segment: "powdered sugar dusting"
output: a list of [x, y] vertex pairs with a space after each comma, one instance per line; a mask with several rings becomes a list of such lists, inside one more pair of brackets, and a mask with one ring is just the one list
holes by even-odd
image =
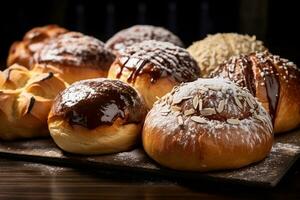
[[[235, 84], [229, 81], [222, 79], [199, 79], [193, 82], [181, 84], [179, 87], [175, 87], [172, 91], [157, 101], [153, 108], [148, 115], [162, 116], [160, 117], [151, 118], [151, 121], [146, 121], [147, 126], [158, 127], [162, 129], [161, 133], [172, 136], [175, 142], [183, 147], [190, 147], [194, 148], [201, 143], [201, 137], [211, 138], [216, 144], [225, 142], [229, 145], [225, 148], [235, 148], [231, 145], [231, 141], [239, 141], [239, 145], [243, 145], [250, 151], [254, 151], [256, 146], [266, 143], [273, 137], [272, 133], [273, 129], [270, 117], [258, 101], [245, 89], [240, 88]], [[202, 108], [194, 108], [195, 102], [195, 98], [202, 101]], [[220, 112], [216, 112], [221, 102], [224, 106]], [[187, 116], [184, 111], [194, 109], [194, 112], [190, 112]], [[240, 100], [241, 105], [236, 104], [236, 97]], [[200, 111], [206, 110], [205, 113]]]
[[[131, 46], [126, 48], [124, 52], [120, 53], [119, 57], [119, 61], [122, 68], [125, 67], [132, 71], [130, 78], [134, 78], [140, 74], [147, 73], [151, 75], [152, 79], [158, 79], [159, 77], [170, 76], [174, 77], [178, 82], [188, 81], [192, 81], [197, 79], [200, 73], [199, 67], [196, 62], [185, 49], [179, 47], [167, 42], [161, 42], [152, 40], [148, 40]], [[120, 73], [123, 73], [121, 68]]]
[[61, 35], [56, 38], [50, 40], [40, 51], [35, 54], [35, 62], [48, 64], [49, 63], [63, 64], [65, 65], [78, 67], [83, 65], [84, 66], [92, 67], [96, 68], [100, 67], [101, 68], [108, 69], [110, 65], [114, 59], [114, 55], [108, 50], [104, 48], [104, 43], [93, 37], [84, 35], [80, 33], [74, 32], [70, 32]]
[[136, 43], [137, 43], [148, 40], [153, 40], [160, 41], [169, 42], [175, 45], [183, 47], [183, 44], [181, 40], [175, 35], [169, 31], [164, 28], [147, 25], [136, 25], [126, 29], [125, 29], [117, 33], [111, 38], [106, 42], [106, 47], [114, 51], [121, 52], [127, 47], [128, 47]]

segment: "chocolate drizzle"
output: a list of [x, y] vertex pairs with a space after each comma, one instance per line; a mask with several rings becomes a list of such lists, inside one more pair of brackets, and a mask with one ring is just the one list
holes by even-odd
[[141, 123], [143, 120], [146, 113], [146, 109], [142, 101], [136, 91], [126, 84], [118, 80], [100, 79], [92, 79], [90, 80], [80, 81], [73, 84], [58, 96], [54, 104], [54, 114], [62, 117], [68, 120], [69, 124], [72, 125], [76, 124], [90, 129], [94, 129], [101, 125], [112, 125], [117, 118], [122, 118], [125, 123]]
[[269, 113], [272, 119], [273, 124], [275, 123], [275, 119], [276, 115], [278, 102], [280, 93], [280, 87], [279, 74], [274, 63], [269, 60], [264, 60], [266, 61], [262, 64], [257, 65], [259, 66], [261, 71], [264, 75], [264, 79], [267, 95], [268, 100], [269, 104]]
[[[211, 75], [211, 77], [219, 76], [221, 77], [228, 78], [243, 87], [247, 87], [252, 94], [256, 96], [257, 87], [264, 86], [266, 90], [266, 96], [268, 100], [269, 112], [274, 124], [275, 121], [280, 93], [280, 76], [285, 77], [283, 70], [279, 70], [281, 69], [283, 64], [280, 60], [276, 61], [275, 57], [267, 52], [261, 53], [252, 53], [248, 55], [242, 55], [233, 57], [226, 62], [220, 65]], [[255, 75], [254, 71], [259, 74]], [[262, 79], [262, 82], [258, 81]], [[276, 66], [277, 63], [279, 67]]]
[[184, 82], [193, 81], [197, 79], [200, 74], [200, 70], [196, 62], [189, 54], [185, 49], [176, 46], [170, 43], [164, 42], [160, 42], [152, 40], [129, 46], [125, 51], [121, 53], [117, 59], [118, 64], [120, 68], [115, 78], [120, 78], [122, 75], [125, 67], [130, 72], [127, 78], [127, 82], [131, 83], [135, 82], [137, 77], [142, 74], [150, 74], [151, 82], [154, 83], [161, 77], [171, 76], [178, 82]]

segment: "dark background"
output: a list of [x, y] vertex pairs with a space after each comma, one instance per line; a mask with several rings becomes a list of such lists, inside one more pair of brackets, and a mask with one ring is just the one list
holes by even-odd
[[25, 32], [34, 27], [49, 24], [57, 24], [71, 30], [79, 31], [96, 37], [105, 42], [114, 33], [119, 30], [135, 24], [149, 24], [163, 26], [176, 33], [184, 42], [187, 47], [193, 42], [204, 37], [209, 33], [224, 32], [233, 32], [253, 34], [257, 35], [258, 39], [263, 40], [271, 52], [278, 54], [295, 62], [300, 65], [299, 32], [299, 8], [296, 1], [288, 0], [283, 1], [269, 0], [232, 0], [228, 1], [216, 0], [200, 0], [196, 1], [184, 0], [157, 0], [147, 1], [127, 0], [122, 1], [106, 0], [98, 1], [88, 0], [45, 0], [41, 1], [27, 0], [20, 1], [10, 0], [1, 1], [0, 12], [1, 31], [0, 32], [0, 59], [2, 68], [4, 67], [9, 47], [13, 41], [21, 39]]

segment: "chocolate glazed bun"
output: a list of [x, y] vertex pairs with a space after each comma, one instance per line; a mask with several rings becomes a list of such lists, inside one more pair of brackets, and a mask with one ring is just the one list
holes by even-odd
[[146, 113], [146, 108], [138, 93], [131, 87], [127, 84], [117, 80], [101, 79], [91, 79], [74, 83], [68, 88], [58, 95], [52, 108], [48, 118], [48, 124], [51, 135], [57, 145], [64, 150], [68, 152], [82, 154], [97, 154], [118, 152], [127, 150], [136, 144], [139, 137]]
[[59, 74], [57, 75], [67, 82], [72, 83], [79, 80], [101, 77], [106, 77], [110, 66], [113, 61], [115, 57], [111, 52], [104, 47], [105, 44], [93, 37], [87, 36], [77, 32], [69, 32], [51, 40], [39, 51], [34, 55], [35, 65], [33, 70], [37, 71], [48, 72], [50, 71]]
[[273, 120], [275, 133], [285, 132], [300, 126], [300, 92], [296, 92], [300, 90], [300, 71], [295, 64], [287, 60], [271, 54], [267, 51], [262, 53], [252, 53], [248, 55], [244, 55], [233, 57], [223, 64], [218, 67], [211, 75], [211, 77], [217, 76], [227, 78], [243, 87], [247, 87], [252, 94], [258, 98], [258, 99], [269, 113]]
[[272, 146], [273, 137], [271, 120], [269, 115], [250, 93], [231, 82], [223, 79], [198, 79], [197, 81], [186, 83], [174, 88], [173, 90], [158, 101], [155, 104], [146, 117], [142, 135], [143, 145], [145, 150], [149, 156], [162, 165], [174, 169], [181, 170], [204, 171], [239, 168], [261, 160], [267, 156]]
[[33, 57], [34, 53], [41, 49], [43, 46], [49, 39], [57, 37], [57, 36], [67, 32], [68, 30], [65, 29], [56, 25], [45, 25], [47, 26], [33, 28], [25, 34], [22, 41], [18, 41], [14, 42], [10, 48], [8, 57], [7, 62], [7, 66], [11, 66], [12, 64], [17, 63], [27, 68], [31, 68], [32, 66]]
[[142, 42], [148, 40], [154, 40], [158, 41], [169, 42], [177, 46], [183, 47], [184, 46], [181, 40], [175, 35], [171, 32], [165, 29], [165, 28], [148, 25], [136, 25], [129, 28], [122, 30], [117, 33], [111, 38], [106, 42], [106, 47], [110, 49], [116, 54], [117, 54], [122, 51], [126, 48], [134, 44]]
[[174, 86], [179, 84], [182, 82], [187, 82], [196, 80], [199, 76], [200, 70], [196, 62], [185, 49], [181, 48], [170, 43], [151, 40], [135, 44], [125, 49], [117, 58], [110, 68], [108, 76], [109, 78], [118, 79], [128, 83], [137, 89], [141, 93], [145, 100], [148, 108], [151, 108], [153, 104], [157, 99], [157, 97], [161, 97], [171, 90]]

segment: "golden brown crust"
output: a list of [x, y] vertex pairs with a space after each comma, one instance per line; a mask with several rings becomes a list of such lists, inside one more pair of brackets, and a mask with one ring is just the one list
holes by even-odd
[[284, 132], [295, 128], [300, 125], [300, 102], [299, 104], [300, 94], [294, 91], [300, 90], [300, 72], [296, 65], [289, 61], [278, 56], [270, 54], [269, 52], [264, 52], [262, 53], [252, 53], [248, 55], [244, 55], [233, 57], [223, 64], [218, 67], [211, 75], [211, 77], [217, 76], [227, 78], [243, 87], [247, 87], [252, 94], [258, 98], [258, 99], [269, 113], [273, 119], [275, 133]]
[[127, 84], [117, 80], [103, 79], [99, 78], [76, 82], [58, 95], [48, 117], [49, 130], [54, 140], [63, 150], [74, 153], [85, 154], [95, 154], [116, 152], [122, 150], [126, 150], [131, 147], [136, 143], [147, 111], [143, 101], [137, 92]]
[[65, 29], [56, 25], [45, 25], [47, 26], [33, 28], [25, 34], [22, 41], [18, 41], [13, 43], [11, 47], [10, 46], [9, 55], [7, 61], [7, 66], [9, 66], [15, 63], [17, 63], [27, 68], [31, 68], [32, 66], [32, 61], [34, 53], [41, 49], [44, 44], [50, 39], [56, 37], [61, 34], [66, 33], [68, 30]]
[[87, 36], [77, 32], [69, 32], [60, 36], [49, 41], [47, 43], [41, 50], [34, 55], [35, 66], [33, 70], [46, 72], [51, 71], [58, 74], [61, 78], [65, 80], [69, 83], [72, 83], [78, 80], [100, 77], [106, 77], [110, 66], [114, 59], [114, 55], [108, 50], [103, 46], [105, 44], [93, 37]]
[[23, 138], [28, 138], [46, 136], [49, 134], [47, 127], [47, 119], [53, 100], [59, 91], [63, 90], [66, 86], [66, 84], [52, 73], [36, 73], [16, 64], [8, 68], [3, 72], [1, 72], [0, 81], [0, 118], [1, 122], [0, 125], [0, 139], [9, 140]]
[[199, 79], [196, 81], [183, 84], [175, 88], [155, 104], [146, 117], [142, 135], [144, 148], [148, 155], [162, 165], [175, 169], [182, 170], [207, 171], [212, 170], [238, 168], [261, 160], [266, 157], [271, 148], [273, 139], [271, 119], [264, 109], [249, 92], [238, 87], [234, 84], [223, 79]]
[[200, 72], [196, 62], [184, 48], [177, 47], [170, 43], [151, 40], [130, 46], [121, 53], [119, 55], [111, 67], [108, 76], [110, 78], [119, 79], [128, 83], [137, 89], [143, 96], [149, 108], [151, 108], [157, 97], [160, 97], [169, 92], [172, 87], [182, 82], [187, 82], [195, 80], [199, 77]]
[[175, 35], [169, 31], [161, 27], [157, 27], [148, 25], [136, 25], [129, 28], [120, 31], [113, 36], [106, 42], [105, 46], [116, 54], [123, 51], [124, 50], [128, 47], [134, 44], [142, 42], [148, 40], [153, 40], [165, 42], [169, 42], [177, 46], [184, 47], [184, 46], [181, 40]]

